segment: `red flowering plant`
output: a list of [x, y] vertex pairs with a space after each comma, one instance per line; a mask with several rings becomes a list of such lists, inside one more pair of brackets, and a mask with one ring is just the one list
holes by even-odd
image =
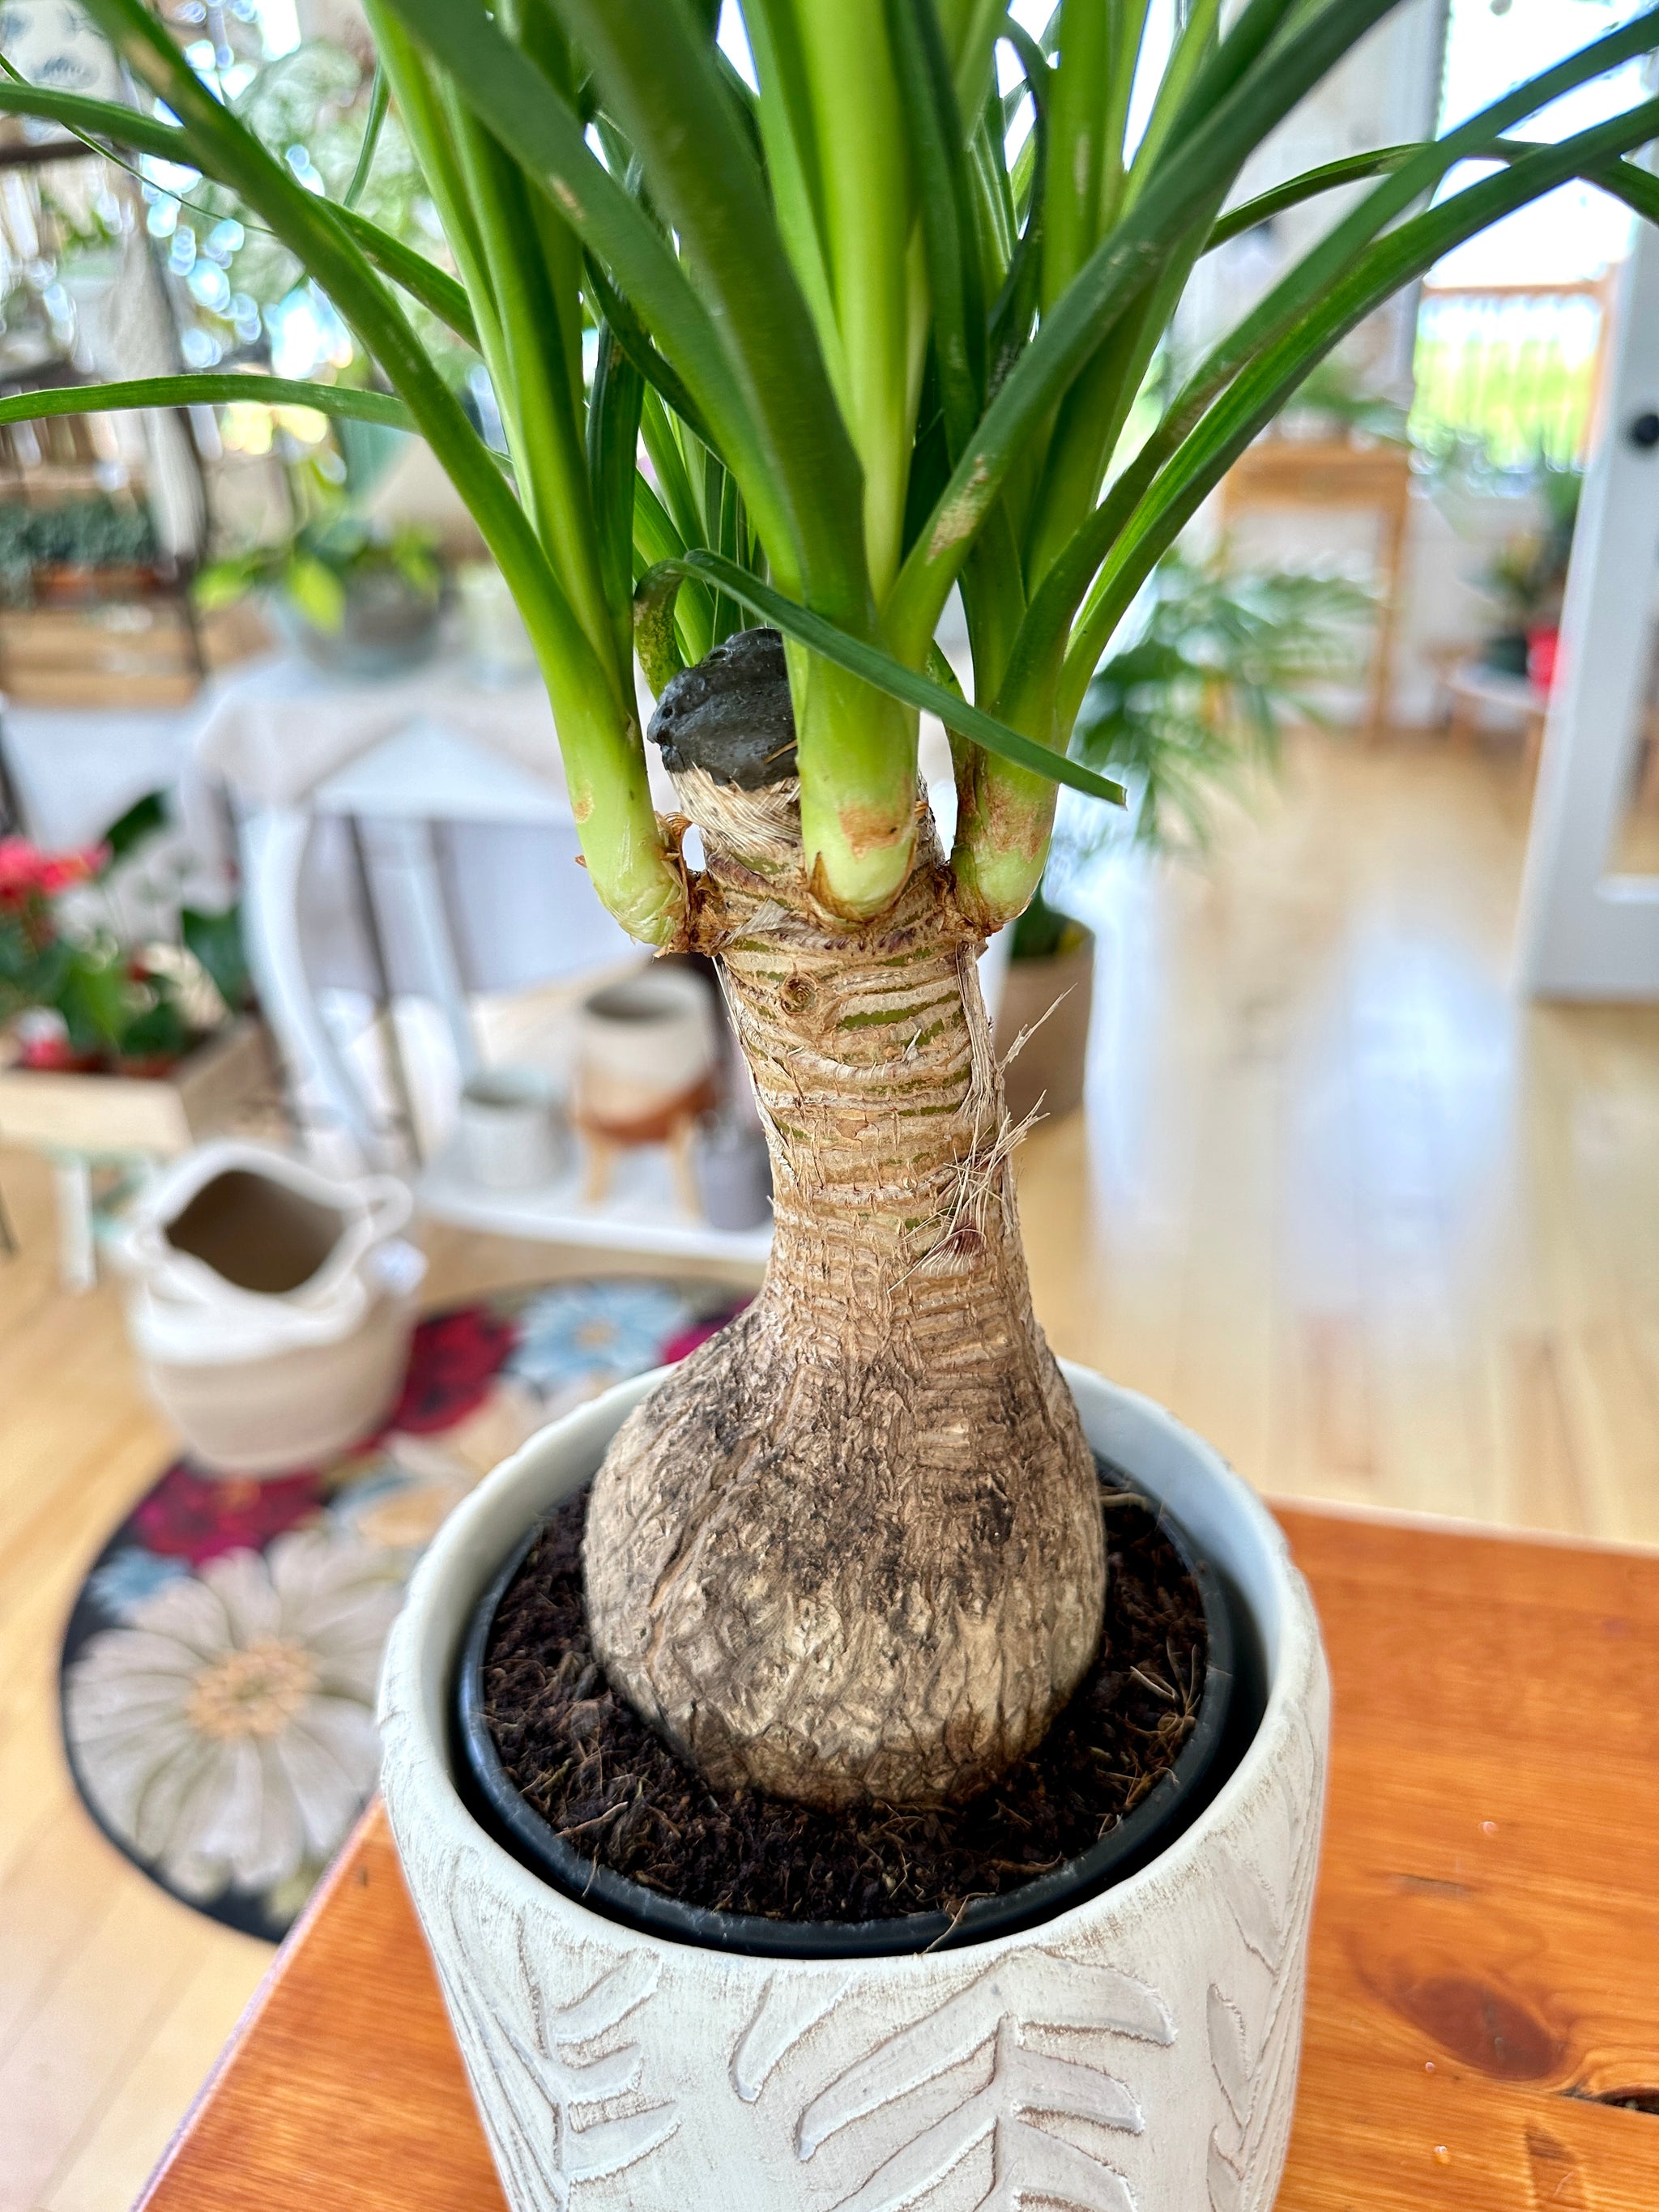
[[97, 877], [108, 858], [101, 847], [58, 854], [43, 853], [21, 837], [0, 839], [0, 1018], [11, 1022], [32, 1013], [57, 1018], [19, 1024], [25, 1065], [66, 1066], [94, 1063], [118, 1040], [128, 1011], [125, 963], [112, 942], [71, 934], [64, 926], [58, 902], [62, 893]]
[[0, 837], [0, 1026], [11, 1026], [24, 1066], [81, 1072], [112, 1066], [130, 1073], [160, 1073], [186, 1052], [204, 1026], [198, 975], [233, 1010], [246, 995], [237, 915], [180, 915], [181, 946], [137, 948], [126, 944], [83, 895], [102, 882], [112, 863], [163, 818], [158, 798], [143, 799], [95, 845], [58, 853], [43, 852], [21, 836]]

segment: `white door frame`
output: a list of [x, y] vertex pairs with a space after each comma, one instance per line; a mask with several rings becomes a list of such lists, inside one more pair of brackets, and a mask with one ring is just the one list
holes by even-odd
[[1612, 874], [1607, 866], [1630, 795], [1633, 757], [1651, 665], [1659, 562], [1659, 443], [1639, 444], [1631, 433], [1643, 416], [1659, 416], [1659, 231], [1639, 221], [1619, 289], [1605, 416], [1586, 480], [1567, 583], [1562, 626], [1561, 673], [1552, 696], [1535, 793], [1517, 927], [1518, 981], [1530, 997], [1612, 1000], [1659, 1000], [1659, 877]]

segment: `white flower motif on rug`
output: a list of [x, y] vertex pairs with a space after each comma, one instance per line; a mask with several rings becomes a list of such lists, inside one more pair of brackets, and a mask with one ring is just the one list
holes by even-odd
[[129, 1625], [93, 1637], [66, 1672], [65, 1715], [82, 1784], [100, 1816], [126, 1846], [181, 1894], [204, 1902], [232, 1887], [257, 1892], [277, 1891], [331, 1857], [375, 1781], [379, 1754], [373, 1705], [384, 1642], [402, 1598], [401, 1579], [386, 1553], [334, 1528], [286, 1533], [261, 1552], [237, 1549], [166, 1585], [133, 1607]]

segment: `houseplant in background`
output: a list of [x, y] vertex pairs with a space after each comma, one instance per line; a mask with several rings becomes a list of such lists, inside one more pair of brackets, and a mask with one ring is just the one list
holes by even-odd
[[1076, 1108], [1083, 1096], [1095, 963], [1094, 933], [1048, 896], [1056, 873], [1081, 893], [1091, 866], [1115, 844], [1152, 852], [1201, 852], [1208, 842], [1212, 800], [1218, 793], [1242, 793], [1255, 774], [1278, 769], [1286, 722], [1321, 719], [1316, 694], [1352, 670], [1358, 633], [1371, 604], [1364, 591], [1334, 574], [1237, 568], [1224, 549], [1203, 562], [1173, 550], [1158, 562], [1127, 635], [1103, 658], [1083, 701], [1073, 733], [1073, 751], [1093, 768], [1121, 779], [1129, 794], [1128, 820], [1064, 805], [1046, 879], [1010, 930], [1010, 958], [995, 1026], [1008, 1111], [1017, 1122], [1038, 1109], [1055, 1118]]
[[412, 524], [385, 525], [363, 518], [328, 483], [313, 459], [304, 459], [289, 471], [302, 507], [302, 519], [289, 540], [224, 556], [203, 569], [195, 586], [196, 602], [204, 614], [234, 605], [256, 592], [266, 600], [278, 625], [306, 657], [331, 672], [366, 678], [390, 674], [426, 659], [436, 644], [445, 576], [434, 532]]
[[[906, 2205], [975, 2158], [989, 2200], [1178, 2209], [1266, 2203], [1284, 2154], [1323, 1765], [1324, 1676], [1306, 1599], [1262, 1510], [1194, 1437], [1093, 1377], [1060, 1375], [1032, 1321], [1013, 1210], [1006, 1122], [975, 976], [977, 945], [1026, 906], [1043, 872], [1056, 782], [1115, 795], [1066, 750], [1079, 706], [1125, 613], [1199, 501], [1346, 330], [1476, 228], [1580, 173], [1653, 213], [1659, 185], [1623, 158], [1656, 132], [1654, 101], [1553, 146], [1505, 135], [1571, 87], [1659, 43], [1649, 15], [1429, 143], [1352, 156], [1223, 213], [1249, 154], [1389, 9], [1389, 0], [1249, 0], [1231, 16], [1200, 0], [1158, 48], [1144, 8], [1065, 0], [1046, 41], [961, 0], [750, 1], [746, 76], [691, 0], [371, 0], [381, 70], [444, 226], [459, 282], [295, 178], [197, 77], [140, 0], [88, 0], [164, 116], [9, 86], [3, 102], [202, 170], [295, 252], [392, 388], [313, 387], [314, 404], [423, 433], [517, 594], [546, 680], [592, 881], [636, 937], [718, 953], [774, 1147], [776, 1238], [761, 1297], [653, 1389], [614, 1395], [550, 1432], [468, 1500], [427, 1558], [387, 1662], [387, 1800], [505, 2178], [519, 2203], [672, 2204], [716, 2180], [731, 2204]], [[875, 1797], [924, 1825], [1021, 1761], [1092, 1662], [1106, 1589], [1094, 1445], [1166, 1504], [1240, 1593], [1243, 1649], [1261, 1660], [1216, 1796], [1136, 1875], [1102, 1892], [1062, 1864], [985, 1942], [965, 1892], [928, 1952], [908, 1926], [768, 1925], [774, 1959], [730, 1949], [718, 1911], [666, 1935], [642, 1885], [609, 1881], [614, 1807], [586, 1842], [602, 1911], [531, 1873], [467, 1809], [446, 1751], [448, 1697], [472, 1615], [535, 1522], [597, 1472], [586, 1524], [586, 1661], [573, 1729], [635, 1710], [694, 1764], [684, 1786], [731, 1806], [794, 1802], [850, 1829]], [[1121, 430], [1194, 264], [1209, 247], [1300, 198], [1356, 181], [1369, 187], [1177, 389], [1139, 450], [1115, 466]], [[392, 283], [477, 343], [501, 411], [507, 467], [485, 447], [420, 343]], [[937, 711], [956, 738], [959, 820], [948, 860], [918, 799], [915, 715]], [[702, 869], [652, 808], [633, 698], [635, 641]], [[28, 398], [21, 411], [246, 396], [240, 379], [201, 376]], [[943, 682], [933, 627], [959, 582], [973, 649], [975, 705]], [[1424, 207], [1467, 156], [1488, 173]]]
[[22, 500], [0, 501], [0, 600], [13, 607], [143, 593], [160, 581], [162, 571], [149, 511], [140, 502], [99, 495], [41, 507]]
[[150, 794], [128, 811], [97, 845], [66, 853], [44, 854], [19, 836], [0, 841], [0, 1035], [7, 1063], [0, 1066], [0, 1138], [108, 1153], [179, 1152], [207, 1121], [270, 1082], [263, 1033], [250, 1015], [251, 994], [238, 911], [180, 908], [172, 935], [135, 941], [122, 929], [118, 902], [108, 894], [113, 872], [161, 823], [161, 799]]
[[1560, 614], [1583, 483], [1583, 469], [1540, 454], [1522, 484], [1532, 498], [1537, 519], [1532, 526], [1507, 538], [1490, 561], [1481, 580], [1486, 593], [1499, 608], [1502, 625], [1485, 642], [1480, 655], [1483, 665], [1510, 676], [1529, 677], [1541, 691], [1547, 692], [1553, 677]]
[[1404, 444], [1407, 435], [1407, 410], [1396, 400], [1368, 386], [1355, 367], [1339, 354], [1327, 356], [1312, 369], [1279, 420], [1277, 434], [1296, 440], [1344, 443], [1359, 441]]

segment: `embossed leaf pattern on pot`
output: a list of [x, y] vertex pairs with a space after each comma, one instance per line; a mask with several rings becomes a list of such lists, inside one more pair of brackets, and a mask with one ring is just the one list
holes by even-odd
[[1265, 2212], [1280, 2170], [1291, 2100], [1277, 2093], [1286, 2073], [1297, 2066], [1303, 1964], [1309, 1912], [1318, 1858], [1317, 1756], [1305, 1717], [1298, 1718], [1285, 1765], [1271, 1784], [1284, 1827], [1294, 1845], [1285, 1895], [1278, 1897], [1261, 1865], [1226, 1846], [1217, 1859], [1216, 1888], [1241, 1940], [1236, 1985], [1208, 1987], [1206, 2024], [1212, 2070], [1221, 2092], [1223, 2109], [1210, 2137], [1207, 2178], [1211, 2212]]
[[[903, 2130], [892, 2112], [960, 2067], [962, 2094], [954, 2106], [939, 2114], [936, 2097], [918, 2112], [915, 2129], [839, 2202], [837, 2212], [895, 2212], [920, 2200], [983, 2145], [989, 2144], [991, 2178], [980, 2212], [1008, 2212], [1035, 2199], [1080, 2212], [1134, 2212], [1125, 2179], [1105, 2160], [1057, 2132], [1069, 2119], [1134, 2136], [1144, 2127], [1140, 2103], [1128, 2083], [1097, 2066], [1052, 2055], [1030, 2039], [1071, 2030], [1105, 2030], [1166, 2048], [1175, 2038], [1169, 2010], [1157, 1990], [1113, 1968], [1067, 1960], [1063, 1983], [1054, 1983], [1052, 1959], [1036, 1951], [1003, 1959], [938, 2007], [878, 2044], [807, 2103], [796, 2129], [797, 2155], [808, 2162], [829, 2139], [849, 2129], [875, 2147]], [[740, 2094], [757, 2095], [771, 2066], [820, 2018], [785, 1984], [770, 1985], [734, 2057], [732, 2073]]]
[[811, 2029], [833, 2012], [848, 1986], [847, 1976], [830, 1986], [792, 1975], [774, 1975], [769, 1979], [757, 2008], [732, 2053], [729, 2071], [734, 2091], [744, 2103], [753, 2103], [778, 2065]]
[[988, 2137], [991, 2144], [993, 2179], [975, 2212], [1011, 2212], [1034, 2199], [1066, 2207], [1068, 2212], [1135, 2212], [1134, 2200], [1123, 2177], [1103, 2160], [1040, 2124], [1037, 2115], [1089, 2119], [1102, 2126], [1139, 2134], [1143, 2124], [1139, 2109], [1123, 2083], [1091, 2066], [1045, 2055], [1022, 2045], [1017, 2023], [1005, 2013], [994, 2030], [993, 2066], [984, 2087], [884, 2160], [864, 2185], [842, 2200], [836, 2212], [899, 2212], [945, 2179]]
[[447, 1887], [456, 1956], [468, 1962], [465, 1978], [450, 1972], [441, 1947], [434, 1953], [445, 1997], [471, 2067], [492, 2075], [509, 2110], [511, 2128], [501, 2128], [484, 2107], [494, 2151], [516, 2204], [579, 2208], [578, 2184], [613, 2177], [645, 2161], [675, 2133], [678, 2120], [671, 2101], [652, 2102], [642, 2084], [643, 2060], [638, 2042], [613, 2040], [624, 2022], [653, 1996], [660, 1973], [659, 1961], [644, 1950], [598, 1953], [585, 1986], [562, 2006], [547, 2002], [545, 1960], [535, 1960], [523, 1913], [487, 1926], [475, 1903], [480, 1889], [466, 1861], [456, 1861]]

